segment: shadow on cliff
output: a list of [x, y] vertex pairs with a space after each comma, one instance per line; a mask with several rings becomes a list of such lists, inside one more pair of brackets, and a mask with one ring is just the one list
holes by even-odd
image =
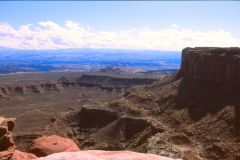
[[176, 97], [175, 98], [175, 107], [179, 109], [186, 108], [188, 108], [190, 117], [193, 121], [197, 121], [208, 114], [214, 114], [221, 110], [226, 106], [234, 106], [235, 110], [236, 132], [239, 133], [240, 115], [240, 86], [234, 86], [232, 85], [213, 82], [203, 81], [194, 80], [186, 78], [182, 78], [182, 80], [178, 88], [178, 93]]

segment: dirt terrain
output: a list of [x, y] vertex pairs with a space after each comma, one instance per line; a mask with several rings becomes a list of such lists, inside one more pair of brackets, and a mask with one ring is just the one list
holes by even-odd
[[163, 77], [156, 76], [132, 75], [117, 75], [98, 72], [94, 73], [85, 74], [77, 78], [69, 77], [63, 77], [56, 80], [42, 82], [28, 83], [12, 85], [4, 85], [0, 86], [0, 111], [2, 116], [9, 117], [13, 117], [17, 118], [16, 126], [14, 130], [14, 140], [19, 149], [24, 150], [28, 147], [32, 140], [42, 135], [48, 135], [55, 134], [67, 137], [78, 137], [72, 133], [76, 128], [71, 126], [72, 122], [67, 122], [65, 117], [72, 113], [78, 111], [85, 105], [91, 105], [95, 106], [102, 105], [110, 101], [115, 101], [124, 94], [128, 88], [134, 85], [143, 85], [151, 83]]

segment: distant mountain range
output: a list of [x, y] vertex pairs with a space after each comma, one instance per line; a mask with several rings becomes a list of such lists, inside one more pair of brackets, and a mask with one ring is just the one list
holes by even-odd
[[166, 51], [144, 50], [101, 49], [91, 49], [87, 48], [81, 49], [72, 49], [50, 50], [20, 50], [5, 48], [0, 48], [0, 73], [23, 72], [35, 72], [63, 70], [81, 70], [86, 71], [97, 70], [109, 66], [124, 67], [144, 69], [152, 70], [157, 69], [177, 69], [180, 67], [181, 59], [181, 52], [177, 51]]

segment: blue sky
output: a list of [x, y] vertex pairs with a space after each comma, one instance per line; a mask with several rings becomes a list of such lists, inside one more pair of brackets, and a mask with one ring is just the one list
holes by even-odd
[[[56, 1], [46, 2], [42, 1], [32, 2], [28, 1], [26, 2], [16, 1], [8, 2], [0, 2], [0, 46], [29, 49], [42, 49], [71, 48], [79, 48], [83, 47], [98, 48], [119, 48], [142, 49], [179, 50], [187, 45], [192, 46], [204, 45], [209, 43], [218, 46], [238, 46], [240, 35], [240, 1], [206, 1], [202, 2], [186, 1], [171, 1], [167, 2], [155, 1], [145, 2], [137, 1], [133, 2], [129, 1], [119, 2], [107, 1], [103, 2], [99, 1], [95, 2], [88, 1], [84, 2], [76, 1]], [[83, 37], [74, 41], [70, 38], [76, 39], [73, 34]], [[215, 38], [224, 37], [220, 40], [214, 43], [213, 35]], [[159, 46], [152, 43], [159, 39]], [[91, 37], [97, 39], [96, 41], [90, 41]], [[56, 33], [62, 31], [65, 35]], [[51, 38], [45, 35], [51, 33]], [[146, 45], [142, 48], [137, 46], [143, 46], [146, 42]], [[164, 39], [171, 42], [163, 42]], [[125, 45], [123, 41], [129, 42]], [[116, 37], [123, 37], [120, 40]], [[66, 29], [67, 21], [69, 25]], [[8, 40], [8, 42], [3, 42], [3, 40]], [[11, 44], [16, 42], [16, 45]]]

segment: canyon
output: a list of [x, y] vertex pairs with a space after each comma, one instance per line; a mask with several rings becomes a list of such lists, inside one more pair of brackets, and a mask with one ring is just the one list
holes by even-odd
[[107, 158], [103, 155], [113, 155], [115, 151], [119, 151], [115, 158], [125, 156], [130, 159], [131, 152], [121, 150], [126, 150], [143, 153], [139, 157], [150, 154], [158, 155], [158, 158], [168, 157], [173, 159], [194, 160], [240, 160], [240, 100], [240, 88], [239, 84], [240, 74], [240, 48], [235, 48], [196, 47], [198, 48], [185, 48], [182, 53], [182, 61], [180, 71], [160, 78], [116, 76], [110, 76], [105, 73], [97, 74], [87, 74], [77, 78], [64, 77], [55, 81], [21, 85], [16, 87], [2, 86], [0, 96], [1, 113], [3, 117], [16, 117], [16, 126], [13, 132], [13, 140], [19, 150], [27, 152], [34, 139], [44, 136], [56, 135], [72, 139], [80, 149], [80, 151], [69, 153], [59, 153], [40, 158], [42, 160], [64, 158], [75, 156], [89, 156], [93, 159]]

